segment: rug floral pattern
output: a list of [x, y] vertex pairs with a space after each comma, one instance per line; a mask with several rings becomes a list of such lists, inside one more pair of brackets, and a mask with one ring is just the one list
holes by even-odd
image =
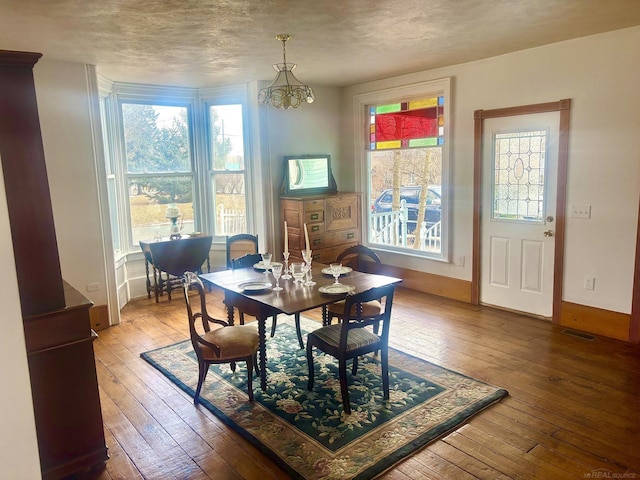
[[[201, 392], [202, 403], [214, 413], [272, 457], [296, 479], [359, 479], [372, 478], [412, 452], [463, 423], [471, 416], [506, 395], [505, 391], [392, 349], [389, 353], [390, 400], [384, 402], [378, 357], [370, 355], [360, 359], [356, 376], [351, 377], [349, 365], [349, 390], [352, 413], [347, 415], [343, 412], [336, 360], [314, 350], [315, 380], [313, 391], [307, 391], [308, 369], [305, 351], [300, 350], [291, 320], [279, 317], [276, 335], [267, 341], [268, 385], [266, 393], [258, 389], [259, 381], [254, 380], [255, 403], [248, 403], [246, 388], [246, 367], [240, 364], [233, 373], [227, 365], [212, 366]], [[143, 357], [189, 394], [193, 395], [197, 382], [197, 361], [189, 340], [146, 353]], [[303, 330], [310, 331], [320, 325], [303, 318]]]

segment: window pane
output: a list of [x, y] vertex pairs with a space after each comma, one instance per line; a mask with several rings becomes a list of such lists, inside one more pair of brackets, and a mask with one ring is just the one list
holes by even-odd
[[245, 186], [245, 178], [244, 174], [229, 174], [219, 173], [212, 176], [212, 191], [214, 191], [214, 204], [216, 205], [215, 220], [216, 235], [233, 235], [239, 233], [247, 233], [246, 209]]
[[246, 195], [245, 184], [246, 180], [242, 112], [242, 104], [232, 105], [210, 105], [209, 110], [210, 140], [210, 149], [212, 157], [211, 174], [211, 190], [214, 196], [213, 202], [215, 206], [214, 225], [216, 235], [231, 235], [239, 233], [249, 233], [246, 215]]
[[[438, 254], [442, 252], [441, 235], [442, 229], [441, 220], [442, 147], [369, 152], [371, 205], [370, 230], [369, 242], [373, 244], [387, 245]], [[397, 182], [396, 199], [393, 194], [394, 178]]]
[[193, 193], [193, 182], [191, 176], [147, 176], [149, 177], [133, 178], [129, 180], [129, 200], [133, 241], [135, 245], [141, 240], [153, 239], [157, 234], [167, 238], [170, 233], [169, 229], [170, 221], [166, 216], [166, 211], [169, 204], [174, 203], [178, 206], [180, 213], [179, 223], [182, 227], [182, 233], [191, 233], [194, 229], [194, 218], [192, 197]]
[[210, 136], [213, 170], [244, 170], [244, 145], [243, 136], [242, 105], [211, 105], [209, 111]]
[[128, 174], [191, 172], [191, 159], [187, 113], [187, 107], [151, 105], [124, 103], [122, 109], [127, 166]]

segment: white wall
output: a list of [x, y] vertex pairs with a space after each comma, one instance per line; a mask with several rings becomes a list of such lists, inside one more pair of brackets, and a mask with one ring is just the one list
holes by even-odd
[[[106, 273], [103, 255], [103, 239], [99, 207], [97, 178], [91, 127], [90, 100], [87, 79], [87, 67], [83, 64], [42, 59], [35, 65], [34, 72], [37, 100], [59, 252], [63, 278], [97, 305], [107, 304]], [[94, 283], [99, 285], [99, 290], [87, 291], [86, 286]]]
[[[4, 182], [0, 180], [0, 231], [5, 232], [0, 238], [0, 268], [4, 278], [3, 287], [0, 291], [0, 304], [3, 310], [2, 319], [2, 333], [0, 337], [0, 381], [3, 387], [0, 399], [0, 478], [23, 480], [31, 480], [41, 478], [35, 423], [22, 318], [15, 266], [15, 262], [11, 237]], [[0, 177], [2, 177], [2, 168], [0, 163]]]
[[[353, 141], [355, 134], [353, 95], [376, 90], [452, 76], [452, 185], [453, 191], [452, 258], [463, 256], [470, 260], [472, 251], [473, 110], [516, 106], [572, 98], [572, 103], [567, 195], [568, 211], [573, 203], [592, 205], [592, 218], [588, 220], [571, 218], [567, 211], [564, 291], [563, 300], [630, 314], [640, 182], [640, 95], [638, 89], [640, 74], [640, 27], [626, 29], [559, 43], [475, 62], [402, 76], [350, 87], [343, 91], [342, 156], [356, 158]], [[386, 255], [383, 261], [413, 269], [467, 280], [471, 280], [471, 261], [463, 267], [428, 260]], [[596, 288], [592, 292], [584, 289], [585, 276], [596, 276]], [[358, 184], [353, 168], [351, 175], [353, 185]]]
[[[262, 134], [266, 136], [267, 152], [263, 152], [262, 164], [264, 172], [269, 172], [271, 179], [274, 210], [273, 214], [275, 229], [274, 241], [276, 245], [271, 245], [277, 258], [281, 258], [283, 223], [279, 211], [279, 196], [284, 173], [284, 157], [294, 155], [317, 154], [331, 154], [332, 167], [339, 190], [345, 190], [348, 186], [342, 180], [342, 173], [345, 163], [352, 164], [352, 159], [341, 158], [339, 148], [341, 132], [340, 127], [339, 88], [313, 86], [317, 99], [311, 104], [303, 104], [299, 108], [284, 110], [263, 106], [266, 117], [266, 126]], [[271, 216], [268, 210], [265, 215]]]

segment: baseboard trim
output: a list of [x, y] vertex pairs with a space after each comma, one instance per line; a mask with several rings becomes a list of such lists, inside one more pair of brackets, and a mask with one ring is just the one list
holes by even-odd
[[371, 273], [378, 273], [404, 279], [400, 286], [410, 289], [440, 296], [469, 303], [471, 302], [471, 282], [454, 278], [387, 265], [382, 265], [377, 268]]
[[566, 327], [576, 330], [591, 333], [618, 340], [629, 341], [630, 315], [589, 306], [581, 305], [568, 302], [561, 302], [560, 325]]

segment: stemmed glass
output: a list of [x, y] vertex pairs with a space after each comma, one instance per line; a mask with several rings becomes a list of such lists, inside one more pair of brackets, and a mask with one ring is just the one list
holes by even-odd
[[302, 279], [306, 273], [305, 269], [303, 267], [307, 266], [306, 265], [305, 263], [297, 263], [297, 262], [291, 264], [291, 272], [293, 276], [294, 280], [294, 283], [302, 283]]
[[330, 266], [330, 270], [334, 278], [335, 279], [334, 284], [340, 284], [339, 279], [340, 276], [342, 272], [342, 264], [340, 263], [331, 263]]
[[278, 262], [274, 262], [272, 263], [271, 264], [271, 271], [275, 280], [276, 283], [274, 288], [272, 289], [275, 291], [279, 291], [283, 290], [283, 288], [279, 286], [279, 280], [281, 276], [283, 267], [283, 264]]
[[284, 272], [282, 276], [280, 277], [283, 279], [291, 279], [292, 277], [289, 273], [289, 263], [288, 261], [290, 254], [289, 252], [285, 252], [283, 253], [284, 265]]
[[311, 266], [312, 262], [312, 250], [303, 250], [302, 253], [303, 259], [307, 267], [306, 270], [306, 275], [307, 279], [303, 285], [309, 286], [313, 286], [317, 283], [312, 280], [312, 270]]
[[263, 253], [265, 254], [261, 254], [262, 262], [265, 269], [264, 276], [265, 274], [265, 280], [268, 281], [269, 270], [271, 265], [271, 262], [272, 254], [268, 253]]

